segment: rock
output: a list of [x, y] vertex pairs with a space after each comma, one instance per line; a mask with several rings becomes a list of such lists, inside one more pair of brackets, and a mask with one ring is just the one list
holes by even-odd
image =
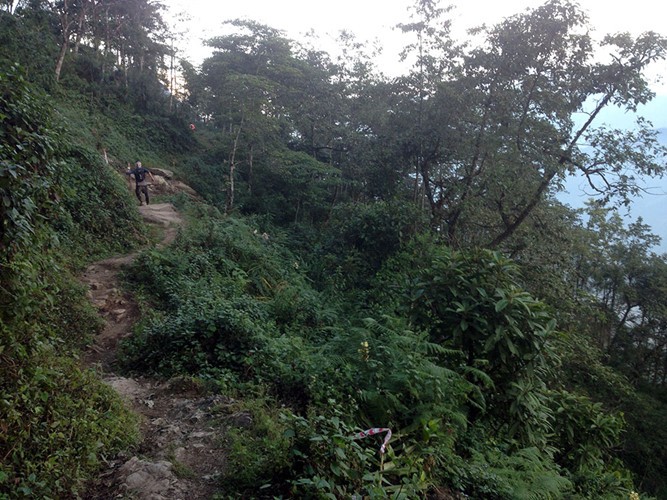
[[184, 447], [178, 447], [178, 448], [174, 450], [174, 455], [175, 459], [179, 462], [183, 462], [186, 460], [187, 454], [187, 449]]
[[198, 196], [195, 190], [193, 189], [189, 186], [178, 181], [173, 182], [173, 187], [176, 191], [180, 191], [184, 192], [192, 197], [196, 198]]
[[124, 479], [125, 488], [139, 498], [154, 499], [167, 498], [171, 497], [170, 493], [171, 485], [176, 479], [172, 471], [172, 463], [165, 461], [161, 461], [153, 463], [142, 460], [136, 457], [133, 457], [120, 468], [119, 473]]
[[204, 418], [205, 414], [199, 410], [196, 411], [196, 412], [189, 417], [190, 422], [194, 424], [198, 422]]
[[205, 439], [213, 436], [216, 434], [213, 432], [194, 432], [189, 435], [189, 438], [194, 439]]
[[248, 412], [238, 412], [229, 416], [228, 418], [231, 424], [237, 427], [244, 428], [248, 428], [252, 426], [253, 420], [252, 415]]
[[200, 394], [203, 389], [203, 383], [199, 380], [192, 377], [177, 376], [170, 379], [167, 384], [169, 390], [175, 394], [180, 393], [189, 393]]
[[119, 393], [124, 399], [132, 401], [133, 400], [140, 399], [147, 392], [136, 380], [122, 377], [112, 377], [104, 379], [104, 381]]
[[154, 444], [157, 449], [163, 449], [181, 442], [184, 433], [179, 426], [167, 423], [166, 421], [167, 426], [156, 428], [152, 437]]
[[162, 481], [154, 478], [147, 472], [142, 470], [133, 473], [128, 476], [125, 481], [125, 484], [128, 489], [132, 491], [141, 491], [145, 493], [152, 493], [169, 488], [168, 487], [168, 479], [166, 485], [160, 482]]
[[149, 463], [147, 467], [148, 472], [152, 475], [156, 477], [166, 478], [173, 477], [173, 475], [171, 471], [172, 465], [169, 461], [160, 461], [156, 463]]
[[173, 172], [169, 170], [160, 168], [150, 168], [150, 171], [155, 175], [163, 177], [169, 180], [171, 180], [174, 176]]
[[167, 421], [166, 420], [167, 425], [166, 426], [161, 428], [160, 432], [165, 434], [179, 437], [183, 435], [183, 433], [181, 429], [178, 425], [172, 424]]
[[169, 182], [165, 178], [158, 176], [154, 178], [154, 182], [151, 184], [154, 186], [168, 186]]
[[145, 220], [150, 223], [162, 225], [166, 227], [172, 224], [178, 225], [180, 222], [180, 216], [171, 204], [155, 204], [153, 205], [146, 205], [139, 207], [139, 211]]

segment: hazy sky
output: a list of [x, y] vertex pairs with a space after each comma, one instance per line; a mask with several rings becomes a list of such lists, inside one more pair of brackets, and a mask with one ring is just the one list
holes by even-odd
[[[408, 21], [408, 6], [414, 4], [411, 0], [192, 0], [162, 0], [173, 14], [184, 13], [191, 19], [186, 23], [181, 23], [175, 28], [179, 31], [189, 30], [187, 56], [197, 63], [209, 53], [202, 48], [201, 40], [221, 34], [221, 23], [225, 20], [237, 18], [248, 18], [285, 31], [288, 37], [295, 39], [312, 29], [322, 38], [332, 40], [340, 30], [346, 29], [364, 40], [379, 39], [384, 47], [384, 55], [380, 62], [387, 73], [391, 74], [401, 46], [399, 34], [391, 28], [399, 23]], [[580, 6], [589, 13], [591, 24], [599, 35], [610, 32], [629, 31], [634, 34], [651, 30], [667, 34], [667, 4], [657, 0], [634, 0], [622, 2], [618, 0], [580, 0]], [[454, 9], [451, 14], [456, 32], [463, 34], [466, 29], [483, 23], [492, 24], [508, 16], [539, 5], [545, 2], [533, 0], [443, 0], [442, 5], [453, 5]], [[667, 74], [667, 62], [654, 69], [653, 74]], [[660, 94], [667, 94], [667, 82], [654, 86]]]

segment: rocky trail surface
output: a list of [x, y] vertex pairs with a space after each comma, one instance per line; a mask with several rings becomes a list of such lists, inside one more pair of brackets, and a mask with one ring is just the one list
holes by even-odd
[[[116, 353], [120, 340], [132, 334], [133, 325], [139, 318], [139, 308], [132, 295], [121, 290], [119, 273], [138, 256], [134, 253], [101, 261], [90, 265], [80, 279], [88, 286], [90, 299], [105, 322], [103, 330], [96, 338], [84, 357], [85, 364], [98, 372], [103, 380], [117, 391], [127, 404], [140, 418], [141, 442], [131, 455], [109, 458], [105, 468], [86, 494], [84, 498], [99, 499], [129, 499], [166, 500], [211, 498], [216, 490], [216, 482], [224, 467], [221, 430], [221, 415], [226, 414], [226, 418], [244, 418], [230, 411], [234, 402], [220, 395], [206, 395], [200, 386], [187, 379], [162, 380], [150, 378], [129, 378], [121, 374], [116, 362]], [[160, 245], [168, 245], [174, 240], [182, 219], [171, 204], [157, 204], [139, 207], [141, 214], [147, 223], [159, 226], [164, 231]]]

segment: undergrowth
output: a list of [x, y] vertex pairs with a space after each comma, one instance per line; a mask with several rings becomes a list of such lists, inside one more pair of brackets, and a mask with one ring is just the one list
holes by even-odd
[[[605, 413], [586, 399], [546, 388], [554, 362], [553, 323], [542, 305], [519, 287], [514, 264], [492, 252], [464, 253], [451, 251], [424, 239], [386, 262], [373, 293], [380, 301], [363, 309], [347, 302], [346, 294], [333, 288], [315, 291], [298, 256], [285, 250], [273, 228], [261, 225], [260, 219], [227, 217], [203, 207], [185, 207], [193, 218], [172, 248], [141, 254], [127, 278], [149, 306], [145, 320], [122, 348], [124, 364], [129, 370], [202, 377], [218, 390], [244, 398], [253, 424], [231, 429], [227, 434], [230, 458], [221, 486], [228, 497], [412, 498], [447, 489], [451, 494], [482, 498], [586, 498], [593, 494], [621, 498], [632, 486], [628, 476], [610, 457], [609, 450], [617, 444], [623, 421], [611, 414], [592, 422], [591, 416]], [[385, 454], [380, 454], [378, 438], [354, 439], [360, 431], [374, 427], [389, 428], [393, 433]], [[594, 424], [603, 440], [574, 441], [567, 436], [581, 436]], [[474, 343], [463, 342], [465, 329], [475, 329]], [[565, 424], [554, 417], [565, 410], [571, 418]], [[255, 404], [248, 395], [259, 393], [266, 395]]]

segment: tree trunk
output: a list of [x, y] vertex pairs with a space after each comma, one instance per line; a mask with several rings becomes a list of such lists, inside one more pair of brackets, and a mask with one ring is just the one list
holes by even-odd
[[169, 88], [170, 92], [169, 103], [169, 112], [172, 113], [173, 111], [173, 101], [175, 85], [174, 62], [175, 57], [174, 46], [174, 40], [172, 35], [171, 42], [170, 67], [170, 73]]
[[248, 184], [248, 188], [249, 196], [252, 196], [252, 192], [253, 170], [253, 165], [254, 149], [253, 145], [250, 146], [249, 157], [249, 163]]
[[63, 0], [62, 10], [60, 10], [59, 14], [62, 33], [61, 32], [62, 42], [56, 63], [55, 74], [56, 81], [58, 82], [60, 78], [65, 56], [69, 47], [70, 28], [68, 0]]
[[297, 224], [301, 205], [301, 200], [300, 198], [297, 202], [297, 204], [295, 214], [294, 223]]
[[229, 178], [228, 196], [226, 204], [226, 213], [232, 212], [234, 205], [235, 186], [234, 179], [236, 165], [235, 161], [238, 145], [240, 134], [242, 130], [244, 120], [242, 118], [235, 137], [233, 145], [232, 152], [230, 157]]
[[59, 82], [64, 61], [68, 48], [68, 40], [63, 40], [59, 53], [56, 64], [55, 71], [55, 77], [57, 82]]
[[107, 66], [107, 60], [110, 50], [110, 43], [109, 20], [109, 8], [107, 7], [105, 11], [105, 22], [104, 45], [104, 53], [102, 67], [101, 75], [101, 79], [103, 82], [106, 76]]

